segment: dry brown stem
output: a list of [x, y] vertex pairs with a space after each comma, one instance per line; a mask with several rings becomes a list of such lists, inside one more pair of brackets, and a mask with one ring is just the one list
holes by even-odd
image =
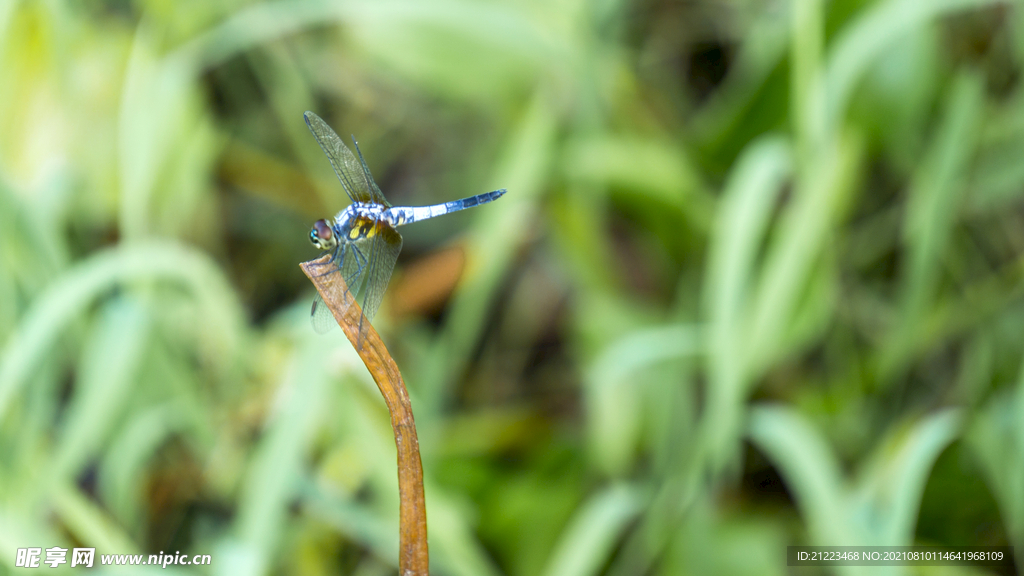
[[399, 369], [372, 325], [365, 321], [361, 348], [358, 331], [362, 314], [361, 309], [345, 286], [341, 274], [318, 275], [312, 271], [328, 262], [329, 255], [318, 260], [301, 263], [300, 267], [314, 285], [371, 374], [386, 402], [390, 415], [396, 443], [400, 502], [400, 544], [399, 567], [401, 576], [429, 576], [426, 514], [420, 453], [411, 404]]

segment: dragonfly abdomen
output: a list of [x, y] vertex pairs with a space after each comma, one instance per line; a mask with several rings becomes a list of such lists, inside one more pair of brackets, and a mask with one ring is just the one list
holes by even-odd
[[488, 203], [495, 200], [505, 194], [505, 189], [497, 190], [454, 201], [429, 206], [413, 207], [391, 207], [384, 214], [384, 219], [393, 226], [398, 226], [434, 217]]

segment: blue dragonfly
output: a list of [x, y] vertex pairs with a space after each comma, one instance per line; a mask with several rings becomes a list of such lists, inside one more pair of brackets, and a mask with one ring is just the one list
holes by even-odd
[[[506, 190], [501, 189], [454, 201], [428, 206], [392, 206], [386, 199], [374, 180], [353, 137], [356, 154], [351, 151], [325, 121], [312, 112], [305, 112], [305, 121], [329, 160], [351, 202], [349, 206], [331, 219], [321, 219], [314, 223], [309, 235], [311, 243], [318, 249], [330, 253], [332, 257], [315, 271], [319, 275], [341, 273], [348, 289], [360, 303], [363, 314], [360, 320], [359, 333], [360, 345], [365, 333], [364, 320], [371, 320], [379, 308], [403, 243], [398, 227], [407, 224], [491, 202], [505, 194]], [[326, 333], [336, 325], [336, 320], [318, 292], [311, 307], [311, 324], [317, 333]], [[340, 293], [335, 301], [345, 301]]]

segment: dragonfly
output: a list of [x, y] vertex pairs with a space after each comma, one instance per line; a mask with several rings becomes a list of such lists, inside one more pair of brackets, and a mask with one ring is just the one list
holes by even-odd
[[[351, 202], [332, 219], [319, 219], [313, 225], [308, 237], [315, 248], [331, 254], [331, 258], [315, 270], [318, 275], [341, 273], [347, 288], [360, 303], [362, 311], [358, 333], [360, 346], [365, 332], [364, 320], [372, 320], [380, 305], [403, 243], [397, 227], [491, 202], [506, 194], [505, 188], [449, 202], [427, 206], [392, 206], [376, 184], [353, 136], [354, 154], [324, 120], [312, 112], [304, 113], [306, 123], [330, 162]], [[317, 333], [326, 333], [338, 324], [318, 292], [311, 306], [311, 325]], [[335, 300], [345, 302], [344, 294], [340, 294]]]

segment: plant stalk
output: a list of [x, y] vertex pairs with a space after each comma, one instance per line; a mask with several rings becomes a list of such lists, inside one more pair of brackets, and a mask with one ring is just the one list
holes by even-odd
[[369, 371], [383, 396], [390, 414], [397, 450], [398, 479], [400, 500], [400, 536], [399, 571], [402, 576], [429, 576], [429, 563], [426, 515], [421, 458], [410, 400], [399, 369], [373, 326], [364, 320], [364, 334], [360, 340], [359, 331], [362, 311], [345, 284], [341, 274], [318, 274], [314, 271], [326, 264], [330, 254], [318, 260], [300, 263], [300, 267], [314, 285]]

